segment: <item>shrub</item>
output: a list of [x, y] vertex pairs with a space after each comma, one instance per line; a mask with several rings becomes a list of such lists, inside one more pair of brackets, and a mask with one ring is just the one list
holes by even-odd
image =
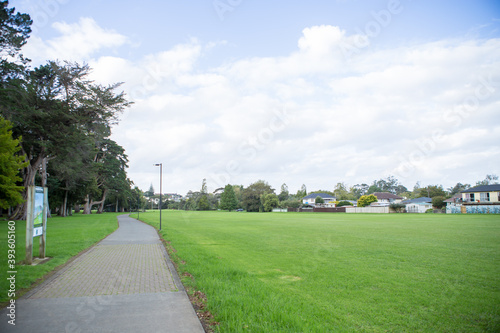
[[389, 206], [390, 208], [395, 210], [398, 213], [402, 213], [406, 207], [406, 205], [402, 203], [391, 203]]
[[318, 195], [315, 199], [315, 203], [318, 204], [324, 203], [325, 202], [323, 198], [319, 196]]
[[365, 207], [370, 205], [371, 203], [379, 201], [375, 195], [371, 194], [372, 195], [364, 195], [359, 198], [357, 202], [357, 206], [360, 207]]
[[437, 196], [432, 198], [432, 205], [438, 209], [440, 209], [447, 205], [446, 204], [446, 203], [443, 201], [447, 199], [443, 196]]

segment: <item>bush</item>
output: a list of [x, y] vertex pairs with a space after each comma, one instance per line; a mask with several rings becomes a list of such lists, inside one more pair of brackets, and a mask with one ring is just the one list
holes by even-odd
[[447, 205], [446, 204], [446, 203], [443, 201], [447, 199], [443, 196], [437, 196], [432, 198], [432, 205], [438, 209], [440, 209]]
[[336, 205], [336, 207], [349, 206], [353, 205], [352, 204], [351, 202], [347, 201], [343, 200], [345, 201], [339, 201]]
[[433, 213], [433, 209], [430, 209], [426, 210], [425, 214], [426, 213]]
[[315, 204], [321, 204], [325, 202], [323, 198], [319, 196], [318, 195], [315, 199]]
[[402, 213], [406, 207], [406, 205], [402, 203], [391, 203], [389, 206], [390, 208], [394, 210], [398, 213]]
[[375, 195], [371, 194], [372, 195], [364, 195], [359, 198], [357, 202], [357, 206], [360, 207], [365, 207], [370, 205], [371, 203], [379, 201]]

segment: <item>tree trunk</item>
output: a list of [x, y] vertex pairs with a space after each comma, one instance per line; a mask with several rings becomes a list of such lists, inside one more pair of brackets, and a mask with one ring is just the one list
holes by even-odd
[[40, 167], [42, 163], [45, 158], [41, 154], [32, 166], [30, 163], [24, 170], [25, 172], [23, 176], [24, 180], [23, 182], [24, 190], [22, 195], [24, 202], [18, 205], [15, 210], [11, 218], [14, 220], [26, 220], [27, 211], [27, 190], [28, 186], [35, 185], [35, 178], [37, 171]]
[[90, 196], [88, 193], [85, 198], [85, 201], [83, 214], [91, 214], [91, 203]]
[[80, 213], [80, 204], [76, 204], [75, 203], [74, 208], [75, 213]]
[[104, 207], [104, 205], [106, 198], [108, 190], [106, 187], [103, 192], [103, 195], [100, 201], [96, 202], [95, 203], [95, 204], [99, 204], [99, 207], [97, 213], [99, 214], [103, 213]]
[[62, 217], [66, 217], [67, 215], [67, 206], [68, 190], [65, 190], [65, 194], [62, 205], [61, 206], [61, 215]]

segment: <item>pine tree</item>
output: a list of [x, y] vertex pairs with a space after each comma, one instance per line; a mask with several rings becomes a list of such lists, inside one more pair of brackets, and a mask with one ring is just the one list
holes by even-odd
[[21, 178], [18, 172], [28, 164], [25, 162], [25, 156], [17, 155], [21, 148], [19, 144], [20, 140], [17, 140], [12, 137], [12, 124], [7, 120], [0, 116], [0, 207], [5, 209], [10, 207], [15, 206], [23, 201], [21, 193], [25, 187], [19, 186], [16, 183], [22, 181], [22, 176]]
[[234, 191], [233, 186], [229, 184], [225, 186], [224, 191], [221, 195], [220, 207], [222, 210], [226, 210], [230, 211], [235, 209], [237, 208], [238, 202]]

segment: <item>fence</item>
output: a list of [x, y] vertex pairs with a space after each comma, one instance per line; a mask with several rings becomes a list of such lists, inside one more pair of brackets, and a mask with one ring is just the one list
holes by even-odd
[[391, 211], [389, 207], [388, 206], [386, 207], [358, 207], [346, 208], [346, 213], [390, 213]]
[[344, 213], [346, 212], [346, 208], [345, 207], [331, 208], [291, 208], [290, 207], [286, 210], [289, 212], [326, 212], [335, 213], [340, 212]]

